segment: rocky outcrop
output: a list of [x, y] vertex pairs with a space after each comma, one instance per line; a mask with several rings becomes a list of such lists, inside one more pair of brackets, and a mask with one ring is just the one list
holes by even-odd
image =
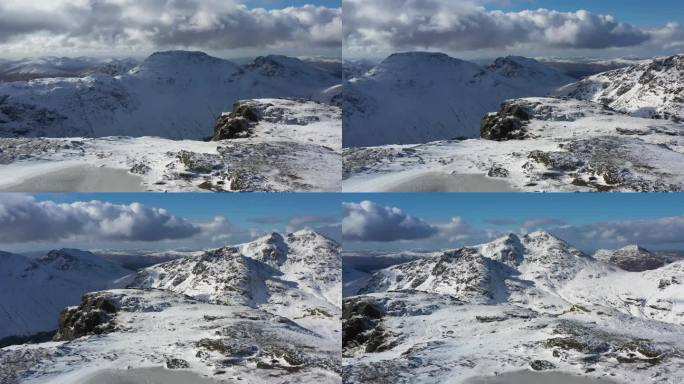
[[397, 343], [393, 333], [384, 328], [381, 320], [384, 316], [385, 312], [381, 304], [368, 297], [349, 298], [343, 302], [343, 308], [342, 326], [343, 336], [343, 349], [347, 352], [354, 350], [362, 350], [366, 353], [382, 352], [393, 348]]
[[256, 107], [257, 103], [253, 101], [238, 101], [233, 106], [233, 111], [228, 114], [222, 114], [217, 120], [214, 129], [213, 141], [241, 138], [245, 138], [250, 136], [252, 127], [259, 121], [260, 113]]
[[531, 115], [526, 106], [519, 101], [508, 101], [501, 104], [501, 110], [497, 113], [490, 113], [482, 120], [480, 128], [480, 134], [483, 139], [499, 141], [505, 141], [510, 140], [523, 139], [527, 137], [527, 133], [524, 127], [531, 118]]
[[119, 307], [103, 293], [91, 293], [83, 296], [81, 304], [77, 307], [70, 307], [65, 309], [59, 317], [58, 330], [54, 338], [55, 341], [67, 341], [90, 335], [96, 335], [113, 332], [115, 328], [114, 319]]
[[595, 253], [594, 257], [601, 260], [617, 266], [625, 271], [634, 272], [640, 272], [662, 268], [665, 264], [665, 260], [659, 256], [652, 253], [647, 250], [636, 245], [632, 245], [616, 250], [600, 250]]

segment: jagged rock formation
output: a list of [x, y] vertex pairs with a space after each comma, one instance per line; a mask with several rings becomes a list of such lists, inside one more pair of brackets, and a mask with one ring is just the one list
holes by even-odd
[[488, 114], [482, 121], [480, 127], [480, 134], [481, 138], [491, 140], [501, 141], [517, 139], [523, 139], [527, 136], [523, 127], [530, 119], [530, 114], [523, 103], [513, 101], [502, 103], [500, 112]]

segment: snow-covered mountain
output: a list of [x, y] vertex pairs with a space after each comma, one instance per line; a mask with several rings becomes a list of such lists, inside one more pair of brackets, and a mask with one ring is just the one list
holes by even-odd
[[488, 112], [497, 108], [502, 101], [512, 98], [528, 96], [542, 96], [574, 80], [553, 69], [531, 59], [516, 57], [499, 58], [492, 66], [484, 67], [439, 53], [410, 52], [394, 54], [366, 73], [348, 80], [345, 84], [343, 100], [343, 111], [344, 147], [374, 146], [388, 144], [422, 143], [442, 139], [477, 136], [481, 118]]
[[[180, 259], [156, 265], [139, 271], [128, 287], [145, 289], [150, 288], [169, 290], [208, 302], [227, 305], [241, 304], [250, 306], [271, 308], [283, 313], [291, 307], [296, 313], [288, 317], [304, 317], [306, 313], [320, 309], [333, 310], [341, 305], [341, 269], [340, 246], [334, 242], [315, 232], [304, 230], [284, 236], [274, 233], [249, 243], [207, 252], [199, 256]], [[304, 303], [309, 307], [298, 307]]]
[[170, 51], [155, 53], [124, 75], [95, 74], [81, 78], [45, 79], [0, 84], [0, 136], [56, 137], [157, 136], [173, 139], [202, 139], [210, 136], [215, 119], [235, 102], [242, 99], [276, 97], [283, 98], [291, 97], [330, 102], [322, 91], [340, 83], [340, 78], [312, 64], [284, 56], [271, 56], [259, 57], [249, 64], [240, 66], [229, 61], [209, 56], [201, 52]]
[[606, 105], [614, 109], [634, 116], [663, 119], [684, 120], [684, 55], [676, 55], [665, 58], [660, 58], [623, 68], [595, 75], [573, 84], [564, 87], [559, 90], [560, 95], [591, 101]]
[[10, 253], [0, 253], [0, 339], [9, 336], [25, 336], [39, 332], [51, 331], [57, 328], [57, 316], [64, 307], [77, 304], [82, 294], [91, 291], [104, 289], [113, 286], [116, 280], [132, 272], [89, 252], [72, 249], [51, 250], [47, 255], [37, 259], [30, 259], [24, 256]]
[[42, 78], [71, 77], [78, 77], [95, 74], [106, 74], [114, 76], [124, 74], [139, 64], [135, 59], [104, 59], [84, 57], [71, 58], [65, 57], [40, 57], [38, 58], [30, 58], [15, 60], [0, 60], [0, 81], [24, 81]]
[[304, 230], [286, 235], [274, 233], [251, 242], [205, 252], [149, 267], [116, 281], [128, 288], [86, 293], [79, 305], [66, 308], [59, 316], [59, 326], [54, 342], [0, 349], [0, 381], [56, 383], [104, 380], [118, 374], [126, 381], [139, 376], [153, 382], [164, 381], [166, 369], [182, 369], [189, 382], [203, 382], [208, 375], [212, 380], [275, 383], [307, 382], [336, 383], [341, 382], [340, 369], [341, 264], [339, 244], [313, 231]]
[[544, 378], [538, 371], [598, 378], [675, 383], [682, 380], [684, 309], [684, 262], [678, 261], [645, 272], [627, 272], [613, 265], [584, 254], [564, 241], [546, 232], [536, 232], [521, 236], [512, 234], [478, 246], [467, 247], [376, 271], [371, 278], [359, 276], [367, 282], [357, 295], [345, 296], [343, 304], [343, 332], [344, 376], [347, 383], [379, 382], [466, 383], [485, 381], [497, 374], [503, 380], [514, 371], [530, 380]]
[[643, 248], [637, 245], [631, 245], [615, 250], [597, 250], [592, 257], [615, 265], [626, 271], [635, 272], [641, 272], [656, 269], [663, 267], [666, 263], [664, 259], [658, 255], [654, 254]]

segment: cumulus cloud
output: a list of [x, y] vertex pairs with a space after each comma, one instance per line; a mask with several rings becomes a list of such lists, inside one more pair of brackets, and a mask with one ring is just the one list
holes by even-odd
[[138, 203], [119, 205], [101, 201], [79, 202], [60, 204], [50, 201], [36, 201], [33, 197], [6, 195], [0, 201], [0, 242], [9, 244], [36, 241], [54, 241], [78, 239], [93, 241], [156, 241], [188, 238], [197, 235], [202, 229], [198, 226], [184, 219], [173, 215], [163, 209], [146, 207]]
[[110, 50], [114, 49], [141, 50], [176, 48], [188, 48], [222, 50], [246, 48], [319, 47], [325, 48], [341, 47], [341, 9], [309, 5], [276, 9], [250, 8], [235, 0], [73, 0], [31, 1], [31, 6], [22, 0], [4, 0], [0, 6], [0, 47], [7, 49], [17, 48], [27, 44], [39, 44], [42, 51], [68, 48], [76, 50]]
[[344, 240], [352, 241], [387, 242], [402, 240], [414, 240], [428, 238], [438, 233], [438, 228], [418, 218], [406, 214], [400, 208], [379, 205], [370, 201], [363, 201], [359, 203], [343, 203], [342, 235]]
[[663, 30], [649, 31], [620, 21], [609, 15], [601, 15], [582, 10], [574, 12], [561, 12], [547, 9], [527, 10], [516, 12], [490, 11], [481, 6], [485, 0], [345, 0], [343, 4], [344, 24], [343, 29], [345, 48], [353, 52], [393, 51], [400, 50], [433, 49], [459, 51], [535, 47], [562, 49], [599, 49], [637, 46], [657, 40], [663, 45], [672, 40], [672, 36], [681, 32], [681, 27], [673, 24]]

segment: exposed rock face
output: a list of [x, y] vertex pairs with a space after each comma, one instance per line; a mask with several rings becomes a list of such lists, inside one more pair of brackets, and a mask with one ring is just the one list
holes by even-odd
[[502, 141], [520, 139], [524, 139], [527, 135], [524, 127], [525, 123], [529, 121], [531, 117], [525, 104], [518, 101], [512, 101], [502, 103], [500, 112], [496, 113], [490, 113], [482, 120], [480, 128], [481, 137], [489, 140]]
[[345, 351], [350, 351], [356, 349], [360, 349], [367, 353], [381, 352], [392, 348], [397, 345], [394, 335], [383, 327], [382, 320], [385, 312], [381, 304], [368, 297], [359, 297], [343, 301], [343, 347]]
[[660, 268], [665, 265], [665, 261], [659, 256], [652, 253], [647, 250], [636, 245], [629, 246], [615, 250], [600, 250], [595, 253], [594, 257], [615, 265], [626, 271], [633, 272], [641, 272]]
[[85, 294], [82, 299], [82, 303], [77, 307], [66, 308], [61, 314], [59, 318], [59, 326], [58, 331], [54, 338], [57, 341], [66, 341], [89, 335], [94, 335], [112, 332], [115, 327], [113, 319], [118, 310], [118, 306], [104, 294], [99, 293]]
[[251, 129], [255, 123], [259, 121], [260, 113], [256, 107], [257, 103], [253, 101], [238, 101], [233, 106], [233, 112], [220, 116], [217, 120], [214, 129], [214, 135], [212, 140], [216, 141], [239, 138], [245, 138], [251, 135]]

